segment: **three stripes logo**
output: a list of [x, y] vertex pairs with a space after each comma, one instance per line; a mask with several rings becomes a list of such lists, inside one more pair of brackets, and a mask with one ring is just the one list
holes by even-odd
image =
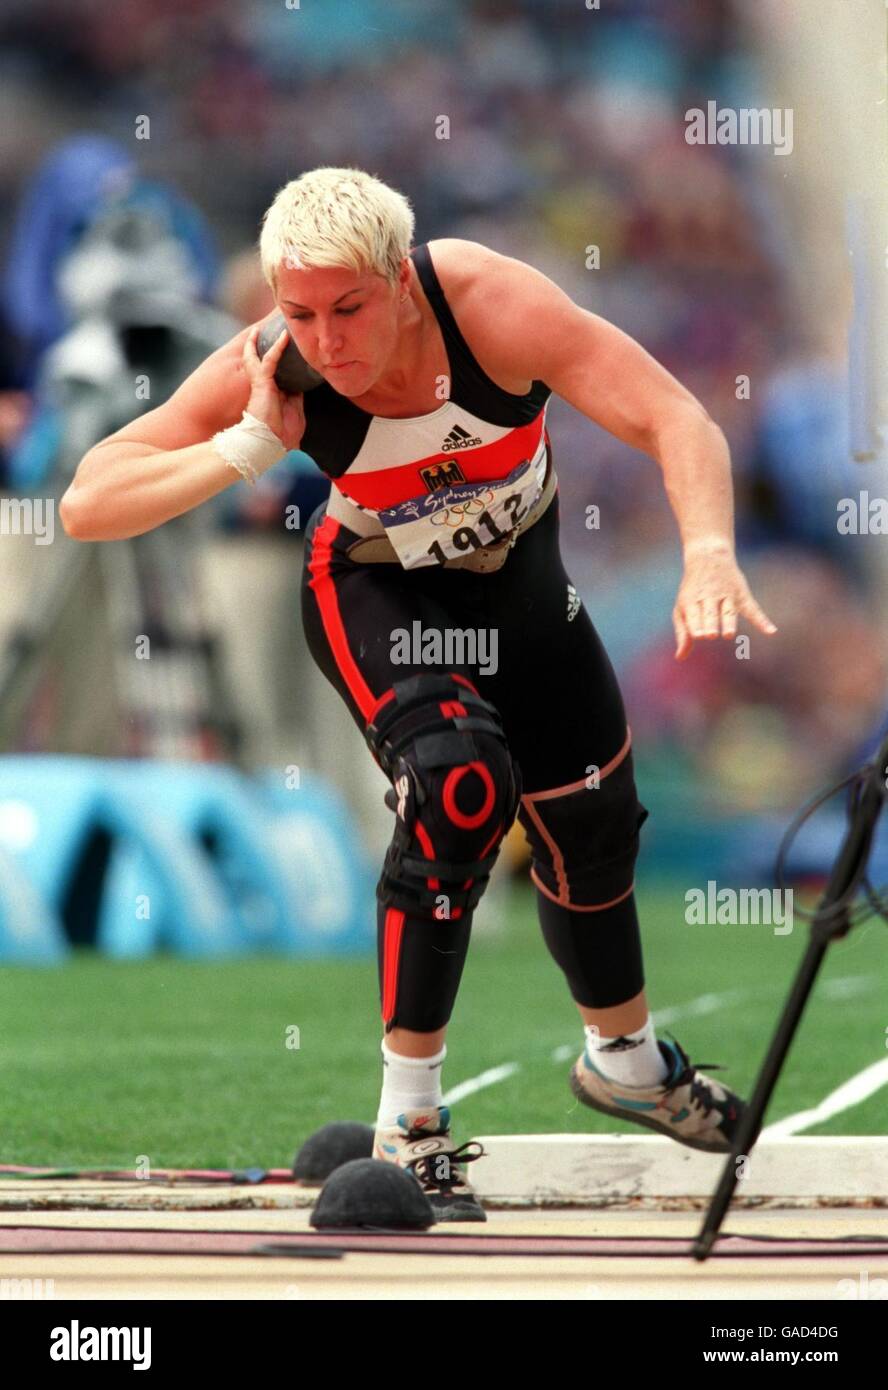
[[457, 424], [447, 435], [441, 446], [442, 453], [482, 445], [481, 438], [471, 436], [468, 432]]
[[568, 582], [567, 589], [567, 622], [573, 621], [579, 611], [581, 604], [581, 600], [574, 585]]

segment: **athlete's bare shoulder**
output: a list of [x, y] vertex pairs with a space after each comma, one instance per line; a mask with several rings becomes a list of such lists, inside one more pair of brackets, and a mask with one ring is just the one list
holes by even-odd
[[511, 266], [519, 264], [509, 257], [504, 256], [481, 243], [459, 238], [438, 238], [427, 243], [435, 270], [449, 302], [453, 296], [460, 299], [473, 290], [500, 276]]
[[522, 344], [525, 315], [532, 315], [541, 296], [560, 292], [547, 278], [526, 263], [500, 253], [478, 242], [456, 238], [441, 238], [428, 243], [431, 258], [447, 301], [471, 350], [488, 374], [507, 390], [521, 395], [530, 389], [531, 379], [536, 373]]

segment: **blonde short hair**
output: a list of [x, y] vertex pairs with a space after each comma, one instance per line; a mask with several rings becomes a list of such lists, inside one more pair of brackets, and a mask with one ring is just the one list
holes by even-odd
[[273, 290], [277, 269], [287, 261], [299, 268], [345, 266], [359, 273], [375, 272], [394, 284], [402, 261], [411, 248], [416, 221], [408, 198], [362, 169], [323, 167], [306, 172], [282, 187], [264, 216], [259, 242], [262, 273]]

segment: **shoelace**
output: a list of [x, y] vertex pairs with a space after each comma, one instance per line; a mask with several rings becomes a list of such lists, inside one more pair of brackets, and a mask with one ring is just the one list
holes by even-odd
[[[474, 1161], [487, 1153], [478, 1141], [467, 1141], [460, 1146], [449, 1151], [424, 1155], [409, 1165], [423, 1186], [430, 1186], [443, 1190], [451, 1189], [463, 1182], [462, 1175], [457, 1168], [457, 1164]], [[440, 1164], [442, 1158], [447, 1160], [446, 1167], [446, 1174], [442, 1176], [434, 1170], [434, 1164]], [[469, 1152], [473, 1145], [477, 1145], [478, 1152]], [[422, 1132], [415, 1137], [430, 1137]]]
[[688, 1055], [677, 1041], [673, 1034], [665, 1030], [667, 1035], [671, 1040], [675, 1046], [683, 1065], [682, 1077], [696, 1069], [721, 1070], [727, 1070], [723, 1064], [715, 1064], [703, 1062], [697, 1062], [692, 1064]]
[[683, 1064], [682, 1070], [671, 1088], [675, 1090], [678, 1086], [690, 1084], [690, 1098], [701, 1106], [705, 1116], [717, 1107], [715, 1099], [707, 1083], [694, 1075], [697, 1069], [726, 1070], [724, 1065], [701, 1062], [692, 1064], [688, 1055], [671, 1033], [667, 1032], [667, 1036], [671, 1039]]
[[710, 1089], [705, 1082], [696, 1079], [690, 1082], [690, 1096], [692, 1101], [699, 1103], [703, 1110], [704, 1115], [708, 1115], [712, 1110], [716, 1108], [715, 1099]]

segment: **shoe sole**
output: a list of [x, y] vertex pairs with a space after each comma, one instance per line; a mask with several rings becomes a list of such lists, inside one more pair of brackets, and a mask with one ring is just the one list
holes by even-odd
[[663, 1136], [699, 1151], [723, 1154], [732, 1152], [733, 1145], [727, 1141], [718, 1145], [685, 1136], [667, 1129], [660, 1123], [616, 1107], [609, 1106], [590, 1097], [576, 1073], [572, 1068], [570, 1075], [571, 1088], [575, 1096], [588, 1107], [615, 1118], [646, 1127]]
[[471, 1204], [465, 1200], [457, 1203], [442, 1203], [440, 1206], [430, 1194], [429, 1198], [438, 1223], [475, 1222], [487, 1222], [487, 1215], [483, 1208], [477, 1203]]
[[405, 1171], [410, 1172], [427, 1196], [435, 1214], [436, 1222], [486, 1222], [487, 1218], [486, 1213], [474, 1193], [467, 1193], [452, 1197], [446, 1197], [434, 1189], [426, 1189], [409, 1166]]
[[[486, 1212], [473, 1193], [454, 1198], [444, 1198], [433, 1190], [426, 1190], [409, 1165], [401, 1170], [408, 1172], [414, 1179], [428, 1198], [435, 1216], [436, 1223], [464, 1222], [487, 1222]], [[389, 1158], [377, 1161], [392, 1162]]]

